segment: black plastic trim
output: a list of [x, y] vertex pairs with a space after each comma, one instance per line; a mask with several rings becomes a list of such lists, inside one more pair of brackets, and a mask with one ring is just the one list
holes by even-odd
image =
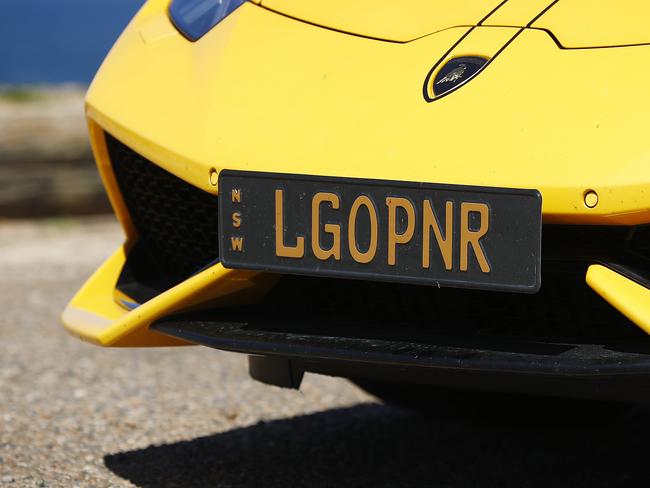
[[[621, 396], [617, 383], [639, 386], [624, 392], [628, 399], [650, 400], [650, 345], [641, 342], [631, 350], [629, 345], [603, 344], [545, 343], [520, 340], [477, 338], [471, 339], [433, 334], [427, 342], [412, 341], [408, 338], [386, 340], [365, 338], [365, 334], [348, 334], [344, 337], [333, 335], [334, 329], [326, 324], [304, 324], [299, 330], [311, 332], [291, 332], [284, 320], [261, 317], [251, 308], [235, 308], [167, 317], [154, 323], [152, 329], [181, 339], [219, 349], [243, 353], [289, 359], [306, 371], [331, 372], [344, 376], [355, 376], [365, 369], [378, 369], [390, 374], [398, 372], [406, 379], [434, 383], [450, 381], [454, 384], [463, 384], [463, 377], [493, 378], [493, 384], [483, 384], [483, 388], [500, 390], [503, 380], [517, 391], [529, 391], [532, 384], [545, 383], [545, 393], [574, 395], [587, 385], [595, 385], [577, 395], [586, 397], [607, 397], [610, 390]], [[566, 385], [579, 385], [577, 390]]]
[[256, 316], [252, 309], [234, 308], [212, 311], [212, 315], [220, 315], [219, 319], [210, 319], [207, 313], [179, 315], [162, 319], [152, 325], [153, 329], [182, 339], [220, 349], [252, 354], [347, 360], [398, 365], [415, 365], [463, 370], [485, 370], [505, 373], [595, 376], [610, 374], [646, 374], [650, 380], [650, 344], [639, 344], [639, 351], [633, 352], [616, 350], [616, 345], [556, 343], [539, 343], [501, 339], [478, 338], [473, 341], [466, 338], [441, 335], [434, 337], [431, 343], [413, 342], [407, 339], [399, 340], [368, 339], [361, 337], [337, 337], [330, 335], [333, 329], [317, 324], [311, 326], [313, 333], [307, 334], [282, 331], [278, 324], [284, 322]]

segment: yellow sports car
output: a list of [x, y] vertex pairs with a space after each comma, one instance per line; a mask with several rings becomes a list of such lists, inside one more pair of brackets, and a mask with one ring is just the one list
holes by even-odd
[[349, 377], [389, 400], [409, 392], [446, 388], [636, 401], [650, 399], [650, 190], [650, 29], [650, 4], [642, 0], [252, 0], [148, 0], [118, 40], [88, 90], [86, 110], [95, 159], [126, 240], [77, 293], [62, 315], [66, 328], [81, 339], [105, 346], [161, 346], [197, 344], [250, 354], [250, 375], [267, 383], [298, 388], [304, 371]]

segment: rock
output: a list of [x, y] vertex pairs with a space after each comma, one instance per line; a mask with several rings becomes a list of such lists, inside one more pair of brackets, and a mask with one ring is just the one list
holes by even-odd
[[65, 85], [58, 87], [40, 87], [25, 89], [19, 92], [25, 95], [20, 97], [10, 95], [18, 90], [0, 89], [0, 161], [13, 161], [17, 163], [44, 160], [55, 161], [88, 160], [91, 156], [84, 113], [84, 99], [85, 87], [76, 85]]
[[84, 87], [71, 85], [59, 87], [41, 87], [16, 92], [21, 96], [0, 86], [0, 189], [0, 217], [26, 217], [74, 214], [104, 213], [110, 210], [91, 152], [84, 113]]

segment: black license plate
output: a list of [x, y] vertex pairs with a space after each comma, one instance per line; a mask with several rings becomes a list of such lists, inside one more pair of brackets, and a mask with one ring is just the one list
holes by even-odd
[[541, 194], [536, 190], [512, 189], [265, 173], [224, 170], [219, 178], [220, 257], [224, 267], [283, 273], [388, 281], [519, 292], [536, 292], [540, 286], [541, 250]]

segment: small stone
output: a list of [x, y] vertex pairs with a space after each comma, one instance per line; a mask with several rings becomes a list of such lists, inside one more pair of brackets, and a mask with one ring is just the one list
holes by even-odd
[[73, 395], [75, 399], [80, 399], [85, 397], [86, 396], [86, 392], [84, 389], [78, 388], [73, 391]]
[[47, 486], [46, 482], [42, 479], [40, 479], [36, 481], [36, 486], [41, 487], [45, 487]]
[[2, 475], [1, 481], [4, 483], [13, 483], [15, 480], [13, 476], [9, 475], [4, 475], [3, 477]]

